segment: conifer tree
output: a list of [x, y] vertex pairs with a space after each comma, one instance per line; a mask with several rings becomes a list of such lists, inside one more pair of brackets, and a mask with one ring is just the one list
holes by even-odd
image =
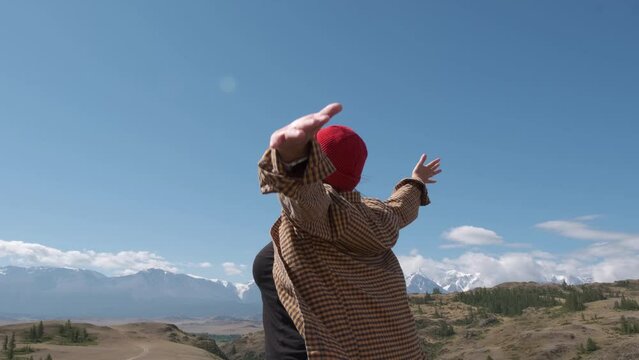
[[15, 333], [12, 333], [11, 337], [8, 344], [7, 356], [8, 360], [13, 360], [14, 358], [15, 346], [16, 348], [15, 341]]
[[3, 351], [7, 351], [8, 349], [8, 336], [6, 335], [4, 336], [3, 347]]
[[587, 340], [586, 346], [586, 350], [587, 352], [591, 352], [595, 351], [599, 348], [592, 338], [589, 337]]
[[29, 340], [35, 342], [37, 339], [37, 334], [36, 325], [34, 324], [29, 330]]
[[630, 329], [629, 328], [629, 323], [625, 317], [625, 316], [622, 315], [620, 321], [621, 322], [620, 327], [621, 332], [625, 334], [628, 334]]
[[628, 335], [636, 333], [639, 333], [639, 321], [635, 320], [630, 320], [625, 317], [626, 316], [621, 316], [620, 323], [620, 331], [624, 334]]
[[44, 328], [43, 321], [41, 320], [38, 325], [37, 330], [37, 334], [38, 340], [42, 340], [42, 339], [44, 336]]

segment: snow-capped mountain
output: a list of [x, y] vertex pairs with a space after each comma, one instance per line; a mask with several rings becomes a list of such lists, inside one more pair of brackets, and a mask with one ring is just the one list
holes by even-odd
[[442, 293], [466, 291], [476, 287], [484, 286], [479, 273], [471, 274], [461, 272], [454, 270], [448, 270], [434, 280], [420, 272], [410, 274], [406, 277], [407, 291], [409, 293], [432, 293], [434, 288], [439, 288]]
[[438, 288], [441, 293], [445, 293], [446, 291], [434, 281], [420, 273], [412, 273], [407, 276], [406, 279], [407, 293], [432, 293], [434, 289]]
[[252, 296], [247, 296], [255, 286], [251, 284], [247, 284], [242, 299], [239, 295], [236, 285], [226, 281], [207, 279], [184, 274], [178, 274], [156, 269], [141, 271], [135, 274], [116, 277], [108, 277], [95, 271], [74, 269], [37, 267], [27, 268], [9, 266], [0, 269], [0, 315], [62, 317], [106, 317], [115, 318], [130, 317], [207, 316], [226, 315], [237, 316], [254, 315], [261, 312], [261, 304]]
[[586, 276], [563, 275], [552, 275], [548, 278], [547, 282], [560, 284], [564, 282], [568, 285], [578, 285], [585, 284], [593, 282], [592, 277]]
[[245, 303], [261, 303], [261, 294], [258, 287], [254, 281], [251, 281], [247, 284], [243, 284], [239, 283], [235, 284], [236, 288], [238, 297]]
[[480, 273], [476, 273], [472, 274], [465, 273], [454, 270], [448, 270], [440, 280], [439, 283], [442, 288], [448, 292], [454, 292], [467, 291], [474, 288], [484, 286], [484, 284], [480, 277]]
[[[261, 313], [261, 298], [259, 289], [253, 281], [246, 284], [236, 283], [155, 269], [151, 269], [125, 276], [109, 277], [95, 271], [65, 268], [32, 267], [26, 268], [9, 266], [0, 268], [0, 317], [30, 317], [53, 318], [57, 317], [150, 318], [174, 317], [247, 316], [254, 316]], [[448, 269], [432, 279], [422, 273], [411, 273], [406, 278], [407, 293], [431, 293], [437, 288], [443, 293], [465, 291], [486, 285], [479, 273], [471, 274]], [[548, 275], [547, 282], [575, 285], [592, 282], [587, 276], [560, 275]]]
[[[442, 293], [467, 291], [479, 287], [489, 287], [498, 284], [487, 284], [482, 278], [480, 273], [466, 273], [455, 270], [449, 270], [440, 274], [432, 279], [422, 273], [411, 273], [406, 277], [407, 293], [431, 293], [435, 287], [439, 287]], [[584, 275], [579, 276], [573, 275], [563, 275], [553, 274], [546, 277], [542, 282], [555, 283], [560, 284], [564, 282], [569, 285], [577, 285], [590, 283], [593, 281], [591, 277]]]

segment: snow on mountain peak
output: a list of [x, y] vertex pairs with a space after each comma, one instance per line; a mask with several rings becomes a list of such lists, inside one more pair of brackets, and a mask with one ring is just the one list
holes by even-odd
[[211, 282], [221, 284], [225, 287], [227, 287], [229, 286], [229, 282], [225, 280], [216, 279], [214, 278], [212, 279], [199, 276], [191, 274], [185, 274], [188, 276], [195, 279], [210, 281]]
[[255, 286], [255, 283], [252, 279], [250, 282], [246, 284], [242, 283], [236, 283], [234, 284], [236, 289], [237, 294], [240, 299], [244, 299], [244, 295], [249, 291], [252, 286]]
[[442, 279], [442, 285], [444, 289], [450, 292], [468, 291], [473, 288], [482, 286], [483, 284], [480, 277], [481, 273], [476, 273], [472, 274], [468, 273], [464, 273], [456, 270], [450, 270], [446, 272], [444, 279]]
[[592, 277], [585, 275], [586, 276], [564, 275], [553, 274], [546, 280], [551, 283], [555, 283], [559, 284], [564, 282], [568, 285], [579, 285], [588, 283], [592, 282]]
[[407, 293], [432, 293], [435, 289], [439, 289], [440, 292], [445, 292], [440, 285], [431, 279], [427, 277], [420, 273], [410, 273], [406, 278]]

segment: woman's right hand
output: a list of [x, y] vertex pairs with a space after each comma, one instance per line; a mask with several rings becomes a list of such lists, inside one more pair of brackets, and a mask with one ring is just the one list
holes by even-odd
[[308, 143], [315, 135], [331, 118], [342, 110], [342, 105], [338, 103], [334, 103], [327, 106], [319, 112], [310, 114], [299, 118], [286, 126], [274, 132], [271, 137], [270, 142], [270, 147], [276, 150], [284, 162], [291, 162], [307, 156], [308, 148]]

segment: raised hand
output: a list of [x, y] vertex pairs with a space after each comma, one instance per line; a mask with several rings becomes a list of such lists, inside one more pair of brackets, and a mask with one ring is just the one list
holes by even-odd
[[439, 169], [440, 163], [440, 159], [438, 158], [425, 165], [424, 164], [427, 158], [426, 154], [422, 154], [417, 164], [413, 170], [412, 178], [419, 180], [426, 184], [436, 183], [438, 181], [430, 179], [441, 172], [442, 170]]
[[331, 118], [342, 110], [342, 105], [338, 103], [332, 103], [317, 113], [313, 113], [299, 118], [286, 126], [274, 132], [271, 137], [270, 142], [270, 147], [278, 152], [284, 162], [290, 162], [301, 158], [307, 155], [308, 149], [308, 143], [315, 135]]

